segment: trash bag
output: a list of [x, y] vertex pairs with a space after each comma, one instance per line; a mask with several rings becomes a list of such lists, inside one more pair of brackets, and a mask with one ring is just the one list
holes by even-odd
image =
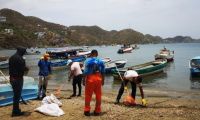
[[43, 104], [49, 104], [54, 103], [58, 105], [58, 106], [62, 106], [62, 103], [52, 94], [49, 96], [47, 96], [43, 98], [42, 103]]
[[123, 102], [124, 105], [129, 106], [135, 106], [136, 104], [135, 99], [130, 95], [128, 96], [126, 96]]
[[59, 108], [58, 104], [54, 103], [50, 103], [52, 104], [44, 104], [34, 110], [42, 113], [43, 113], [43, 114], [57, 117], [63, 115], [64, 115], [64, 111], [63, 110]]

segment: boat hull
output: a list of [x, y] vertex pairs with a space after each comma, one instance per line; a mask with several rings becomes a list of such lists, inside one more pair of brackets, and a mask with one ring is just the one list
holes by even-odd
[[[37, 98], [38, 90], [38, 86], [36, 82], [34, 82], [34, 79], [30, 77], [24, 77], [24, 83], [21, 96], [23, 99], [24, 100], [28, 100], [35, 99]], [[6, 83], [2, 84], [1, 82], [0, 87], [0, 106], [3, 106], [8, 105], [13, 103], [13, 91], [11, 86], [10, 83]], [[1, 77], [0, 77], [1, 80], [5, 78]], [[9, 78], [8, 76], [7, 78]]]
[[133, 49], [132, 47], [128, 48], [122, 48], [118, 50], [119, 55], [120, 54], [127, 53], [131, 53]]
[[163, 70], [166, 66], [167, 65], [167, 61], [163, 61], [159, 63], [160, 62], [156, 63], [158, 61], [153, 61], [151, 62], [150, 62], [134, 66], [129, 67], [122, 69], [120, 69], [118, 73], [118, 71], [115, 71], [113, 75], [115, 79], [116, 78], [119, 78], [119, 73], [123, 76], [125, 72], [126, 72], [128, 68], [131, 68], [137, 72], [140, 76], [144, 76], [151, 75], [157, 73], [164, 71]]
[[116, 71], [116, 67], [119, 68], [123, 68], [127, 62], [127, 60], [117, 60], [113, 61], [110, 62], [106, 63], [105, 64], [106, 68], [105, 69], [105, 73], [110, 74], [114, 72], [112, 71]]
[[190, 72], [192, 76], [200, 76], [200, 68], [190, 68]]
[[52, 70], [58, 70], [67, 68], [67, 61], [69, 60], [59, 60], [55, 61], [51, 61], [51, 66]]
[[192, 58], [189, 63], [190, 72], [192, 76], [200, 76], [200, 56], [195, 56], [197, 57]]
[[9, 67], [9, 65], [8, 61], [9, 60], [0, 62], [0, 69], [5, 69]]

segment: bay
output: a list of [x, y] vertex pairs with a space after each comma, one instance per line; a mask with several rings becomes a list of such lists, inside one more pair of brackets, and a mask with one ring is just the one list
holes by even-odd
[[[128, 66], [132, 66], [138, 64], [140, 64], [154, 60], [154, 55], [159, 52], [159, 50], [163, 48], [164, 46], [168, 49], [173, 50], [175, 53], [174, 62], [169, 63], [166, 68], [165, 68], [163, 73], [155, 74], [144, 78], [143, 82], [144, 86], [144, 87], [160, 89], [165, 90], [190, 91], [200, 91], [200, 78], [195, 78], [195, 79], [190, 77], [189, 62], [191, 58], [196, 56], [200, 56], [200, 43], [179, 43], [175, 44], [153, 44], [137, 45], [141, 48], [132, 51], [132, 53], [118, 54], [117, 51], [120, 47], [121, 46], [93, 46], [89, 47], [90, 50], [95, 49], [97, 49], [99, 53], [99, 58], [109, 57], [113, 60], [122, 59], [127, 59], [128, 61], [126, 65], [126, 67]], [[71, 89], [71, 82], [68, 82], [67, 77], [68, 79], [68, 73], [67, 69], [63, 69], [65, 70], [53, 71], [51, 79], [49, 81], [49, 86], [57, 88], [61, 86], [67, 89]], [[28, 76], [34, 77], [36, 81], [37, 79], [38, 81], [38, 68], [37, 63], [40, 57], [45, 53], [45, 49], [38, 49], [43, 53], [40, 55], [26, 55], [26, 63], [30, 70], [28, 74]], [[104, 89], [109, 90], [113, 90], [118, 89], [120, 85], [120, 81], [113, 80], [113, 77], [110, 75], [106, 75], [105, 84]], [[15, 53], [15, 50], [0, 50], [0, 55], [2, 56], [3, 55], [10, 56]], [[3, 70], [3, 71], [7, 76], [8, 74], [8, 70]]]

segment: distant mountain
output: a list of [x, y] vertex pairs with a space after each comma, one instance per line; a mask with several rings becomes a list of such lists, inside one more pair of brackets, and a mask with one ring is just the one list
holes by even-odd
[[187, 43], [196, 42], [200, 42], [200, 40], [198, 39], [194, 39], [188, 36], [177, 36], [173, 38], [167, 38], [163, 40], [163, 42], [168, 43]]
[[[5, 48], [12, 48], [18, 46], [34, 47], [35, 46], [41, 47], [50, 46], [56, 46], [79, 45], [91, 45], [114, 44], [132, 44], [157, 43], [161, 43], [166, 42], [164, 43], [187, 42], [197, 42], [200, 40], [195, 40], [190, 37], [185, 37], [179, 36], [172, 38], [162, 39], [161, 37], [148, 34], [145, 35], [137, 31], [130, 29], [126, 29], [118, 31], [114, 30], [110, 31], [103, 30], [103, 29], [97, 26], [66, 26], [58, 24], [47, 22], [43, 20], [36, 17], [30, 16], [25, 16], [18, 12], [10, 9], [0, 9], [0, 17], [6, 17], [6, 22], [0, 22], [0, 43], [1, 41], [0, 47]], [[12, 31], [9, 30], [14, 30]]]

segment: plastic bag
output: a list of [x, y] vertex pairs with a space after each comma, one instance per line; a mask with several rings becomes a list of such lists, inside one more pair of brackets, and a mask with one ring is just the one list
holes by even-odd
[[58, 104], [52, 103], [50, 104], [44, 104], [41, 106], [35, 109], [35, 111], [41, 112], [42, 113], [46, 115], [54, 116], [58, 117], [59, 116], [64, 115], [64, 111], [63, 110], [59, 108]]
[[58, 105], [58, 106], [62, 106], [62, 103], [52, 94], [49, 96], [47, 96], [43, 98], [42, 103], [43, 104], [49, 104], [54, 103]]

